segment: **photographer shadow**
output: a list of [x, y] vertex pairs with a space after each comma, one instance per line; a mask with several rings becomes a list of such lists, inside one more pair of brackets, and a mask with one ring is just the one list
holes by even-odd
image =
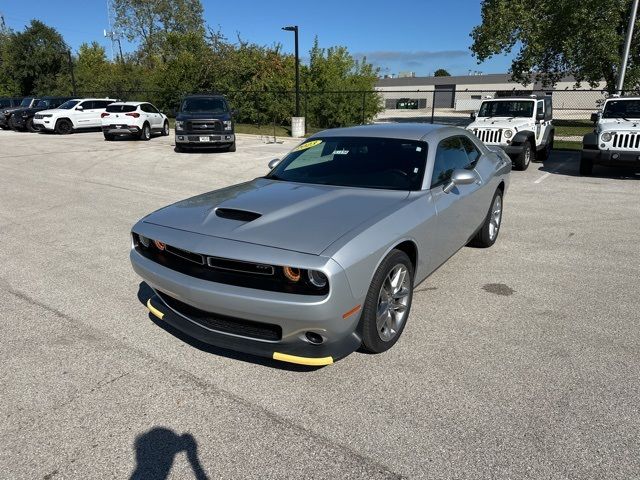
[[137, 437], [135, 441], [136, 457], [136, 466], [134, 472], [130, 475], [130, 480], [164, 480], [168, 477], [177, 454], [185, 452], [195, 478], [199, 480], [209, 480], [200, 462], [197, 451], [197, 443], [192, 435], [187, 433], [180, 435], [169, 429], [162, 427], [156, 427]]

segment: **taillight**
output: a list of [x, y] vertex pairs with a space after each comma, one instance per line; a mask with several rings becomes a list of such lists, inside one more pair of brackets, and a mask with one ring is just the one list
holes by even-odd
[[108, 114], [110, 113], [104, 112], [102, 113], [101, 114], [101, 118], [103, 118], [110, 115]]
[[140, 114], [136, 112], [132, 112], [134, 113], [127, 113], [124, 115], [129, 116], [136, 118], [139, 118], [140, 116]]

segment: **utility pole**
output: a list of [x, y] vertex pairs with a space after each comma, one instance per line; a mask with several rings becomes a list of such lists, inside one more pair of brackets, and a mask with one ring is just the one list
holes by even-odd
[[296, 107], [295, 112], [296, 117], [300, 117], [300, 96], [299, 73], [299, 42], [298, 40], [299, 28], [296, 24], [295, 26], [286, 26], [282, 28], [282, 30], [294, 32], [295, 52], [295, 103]]
[[626, 73], [627, 65], [636, 18], [639, 0], [632, 0], [631, 13], [629, 20], [624, 47], [624, 51], [616, 86], [616, 93], [621, 93], [624, 86], [624, 81]]
[[70, 75], [72, 84], [73, 94], [74, 98], [76, 95], [76, 82], [74, 72], [73, 63], [70, 49], [67, 50]]

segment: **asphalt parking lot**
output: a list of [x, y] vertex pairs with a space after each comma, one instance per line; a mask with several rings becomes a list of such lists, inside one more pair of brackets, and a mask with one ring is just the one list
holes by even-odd
[[549, 161], [512, 174], [500, 239], [491, 250], [464, 248], [417, 289], [408, 326], [396, 347], [381, 355], [353, 354], [328, 368], [298, 368], [196, 344], [153, 321], [143, 304], [149, 290], [132, 271], [128, 259], [130, 226], [143, 215], [176, 200], [262, 175], [269, 160], [289, 150], [296, 143], [267, 144], [257, 138], [241, 137], [236, 153], [175, 154], [171, 136], [144, 141], [104, 142], [98, 132], [59, 136], [4, 132], [0, 133], [0, 413], [0, 477], [13, 479], [170, 478], [633, 478], [640, 478], [640, 253], [640, 175], [624, 170], [596, 169], [593, 177], [579, 177], [576, 153], [554, 151]]

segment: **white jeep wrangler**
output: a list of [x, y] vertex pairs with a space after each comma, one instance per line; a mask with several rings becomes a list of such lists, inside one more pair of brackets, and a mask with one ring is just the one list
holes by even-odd
[[466, 128], [475, 134], [486, 145], [498, 145], [509, 155], [513, 162], [514, 169], [526, 171], [531, 161], [544, 160], [548, 157], [553, 147], [555, 129], [552, 123], [552, 104], [550, 96], [533, 96], [527, 97], [513, 97], [490, 99], [483, 100], [478, 112], [470, 114], [473, 121]]
[[640, 97], [613, 97], [606, 100], [600, 112], [592, 114], [591, 119], [596, 124], [593, 132], [584, 136], [582, 154], [580, 164], [580, 175], [591, 175], [594, 165], [640, 167]]

